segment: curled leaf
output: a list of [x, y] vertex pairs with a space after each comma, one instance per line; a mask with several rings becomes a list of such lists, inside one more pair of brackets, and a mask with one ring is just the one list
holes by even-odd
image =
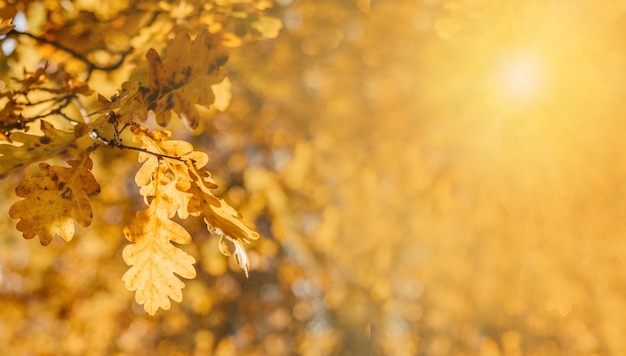
[[242, 216], [222, 199], [215, 196], [211, 190], [217, 186], [208, 172], [191, 165], [190, 169], [190, 173], [193, 183], [190, 192], [194, 195], [189, 207], [190, 214], [200, 213], [204, 217], [209, 230], [218, 235], [225, 235], [231, 238], [247, 242], [258, 239], [259, 234], [248, 227], [243, 223]]
[[[234, 255], [237, 263], [239, 267], [243, 269], [247, 278], [250, 266], [250, 262], [244, 247], [243, 248], [242, 240], [238, 239], [234, 239], [227, 235], [220, 235], [219, 246], [220, 252], [226, 256]], [[230, 242], [234, 248], [234, 251], [229, 247], [226, 241]]]
[[[251, 229], [243, 223], [242, 218], [236, 211], [223, 200], [214, 196], [211, 190], [217, 187], [207, 171], [200, 169], [190, 164], [190, 175], [194, 183], [189, 191], [194, 195], [189, 206], [189, 210], [192, 215], [200, 214], [203, 216], [209, 230], [213, 234], [220, 236], [220, 241], [219, 246], [222, 253], [227, 256], [234, 255], [237, 263], [244, 271], [247, 277], [250, 266], [249, 260], [243, 244], [258, 239], [259, 234]], [[233, 244], [234, 250], [232, 253], [228, 246], [226, 240]]]

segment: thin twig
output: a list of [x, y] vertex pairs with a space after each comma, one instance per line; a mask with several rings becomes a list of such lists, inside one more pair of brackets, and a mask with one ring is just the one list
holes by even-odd
[[179, 157], [162, 154], [150, 151], [146, 149], [138, 147], [130, 146], [125, 145], [118, 141], [114, 140], [109, 140], [102, 136], [96, 129], [92, 129], [89, 134], [92, 138], [97, 140], [103, 143], [106, 147], [111, 148], [117, 148], [123, 150], [132, 150], [152, 155], [159, 158], [166, 158], [174, 160], [181, 162], [186, 163], [187, 161]]
[[32, 102], [22, 93], [18, 93], [26, 98], [26, 102], [15, 100], [16, 103], [20, 105], [31, 106], [35, 106], [51, 102], [55, 102], [60, 100], [56, 97], [45, 99], [36, 102]]
[[[59, 106], [54, 109], [50, 110], [49, 112], [32, 117], [28, 118], [28, 123], [36, 120], [45, 118], [52, 115], [59, 115], [63, 117], [72, 123], [76, 121], [70, 118], [64, 113], [61, 111], [69, 105], [74, 97], [73, 95], [69, 95], [61, 98], [56, 99], [54, 104], [59, 104]], [[36, 103], [31, 106], [37, 105]], [[53, 107], [55, 105], [50, 105]]]
[[120, 144], [116, 145], [117, 148], [124, 149], [132, 150], [146, 153], [155, 156], [159, 158], [166, 158], [175, 160], [181, 162], [186, 163], [187, 161], [179, 157], [162, 154], [153, 152], [146, 149], [137, 147], [129, 146], [124, 145], [120, 143]]
[[19, 32], [15, 31], [15, 33], [31, 38], [39, 42], [53, 46], [58, 49], [68, 53], [75, 58], [86, 64], [88, 68], [86, 80], [88, 80], [94, 70], [99, 70], [107, 72], [115, 70], [119, 68], [123, 63], [126, 58], [134, 49], [132, 46], [120, 53], [119, 52], [120, 57], [118, 61], [108, 65], [100, 65], [91, 61], [87, 57], [82, 54], [77, 52], [72, 49], [65, 46], [54, 41], [49, 40], [43, 37], [37, 36], [28, 32]]

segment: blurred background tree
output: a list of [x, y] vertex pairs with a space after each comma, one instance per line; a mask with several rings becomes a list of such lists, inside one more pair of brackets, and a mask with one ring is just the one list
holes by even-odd
[[[189, 132], [176, 120], [170, 124], [176, 138], [187, 140], [210, 155], [208, 167], [220, 187], [216, 193], [237, 209], [262, 236], [247, 249], [252, 264], [248, 279], [233, 259], [220, 255], [218, 241], [198, 219], [183, 222], [194, 242], [182, 248], [196, 258], [197, 278], [186, 281], [183, 301], [151, 318], [120, 282], [126, 268], [120, 253], [127, 243], [121, 232], [143, 203], [134, 184], [136, 153], [105, 149], [92, 159], [103, 191], [92, 202], [95, 221], [67, 244], [54, 240], [48, 248], [20, 237], [12, 219], [4, 219], [0, 266], [0, 348], [12, 354], [317, 355], [602, 355], [626, 353], [626, 301], [623, 288], [626, 250], [623, 195], [625, 176], [623, 131], [626, 49], [622, 40], [626, 1], [492, 0], [275, 0], [179, 1], [111, 1], [103, 4], [86, 0], [58, 2], [34, 1], [3, 4], [0, 17], [27, 24], [29, 36], [11, 32], [3, 41], [2, 79], [6, 84], [47, 60], [86, 81], [92, 89], [110, 98], [123, 82], [146, 75], [145, 54], [149, 47], [162, 52], [171, 33], [204, 29], [219, 35], [230, 57], [225, 67], [231, 88], [221, 95], [224, 110], [205, 110], [198, 129]], [[17, 200], [13, 192], [22, 177], [18, 172], [3, 179], [4, 211]]]

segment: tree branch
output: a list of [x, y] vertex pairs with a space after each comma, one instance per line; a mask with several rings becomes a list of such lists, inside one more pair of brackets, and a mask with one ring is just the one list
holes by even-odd
[[128, 54], [129, 54], [135, 49], [131, 47], [118, 54], [121, 56], [117, 62], [107, 65], [101, 65], [93, 62], [84, 55], [73, 50], [54, 41], [49, 40], [43, 37], [37, 36], [28, 32], [19, 32], [15, 31], [14, 33], [34, 39], [38, 42], [50, 45], [69, 54], [80, 61], [86, 64], [88, 68], [87, 73], [86, 82], [89, 78], [94, 70], [99, 70], [107, 72], [118, 69], [122, 65]]

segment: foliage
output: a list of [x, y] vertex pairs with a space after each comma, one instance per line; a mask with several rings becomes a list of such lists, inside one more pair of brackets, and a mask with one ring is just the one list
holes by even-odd
[[[107, 37], [89, 30], [89, 22], [101, 20], [98, 13], [79, 9], [76, 15], [64, 14], [68, 22], [64, 28], [56, 27], [62, 10], [53, 8], [38, 9], [50, 17], [42, 28], [47, 31], [40, 37], [33, 32], [13, 31], [16, 25], [4, 20], [0, 26], [0, 33], [21, 38], [25, 37], [67, 53], [87, 67], [85, 79], [80, 79], [81, 71], [68, 70], [69, 64], [42, 56], [41, 63], [33, 73], [25, 69], [15, 88], [8, 86], [0, 93], [5, 105], [2, 114], [2, 139], [8, 143], [2, 146], [0, 172], [7, 174], [45, 159], [59, 157], [69, 160], [70, 168], [40, 163], [41, 176], [28, 174], [14, 191], [25, 199], [14, 203], [9, 212], [12, 218], [21, 219], [16, 226], [28, 240], [38, 236], [42, 245], [48, 245], [56, 235], [69, 242], [75, 234], [74, 219], [84, 228], [92, 224], [93, 214], [89, 197], [100, 193], [100, 186], [91, 171], [93, 165], [89, 155], [105, 148], [129, 149], [139, 151], [139, 161], [143, 163], [135, 179], [149, 209], [138, 212], [134, 221], [123, 232], [133, 244], [124, 248], [123, 259], [131, 268], [123, 277], [127, 288], [136, 292], [136, 299], [153, 316], [159, 308], [170, 309], [169, 297], [181, 302], [183, 284], [173, 273], [189, 279], [195, 277], [194, 258], [169, 243], [189, 244], [192, 238], [183, 227], [170, 219], [177, 213], [179, 218], [203, 215], [209, 230], [234, 244], [237, 263], [248, 275], [249, 261], [242, 244], [260, 236], [242, 223], [242, 216], [211, 192], [218, 187], [203, 167], [208, 161], [206, 154], [194, 151], [190, 142], [169, 140], [170, 132], [149, 129], [138, 124], [153, 117], [157, 125], [168, 126], [172, 115], [177, 115], [190, 130], [197, 128], [201, 118], [196, 104], [209, 109], [215, 98], [211, 87], [225, 80], [224, 68], [228, 55], [220, 40], [227, 32], [216, 29], [210, 33], [199, 19], [171, 29], [174, 34], [163, 51], [168, 53], [166, 61], [154, 48], [129, 47], [120, 52], [107, 45]], [[138, 65], [132, 81], [123, 82], [118, 92], [109, 99], [99, 93], [96, 103], [88, 98], [96, 92], [87, 84], [94, 71], [111, 72], [125, 65], [133, 55], [145, 51], [146, 62]], [[128, 16], [150, 17], [149, 22], [157, 22], [165, 9], [142, 2], [144, 8]], [[110, 51], [119, 57], [114, 64], [103, 65], [98, 63], [95, 55], [101, 50]], [[140, 147], [124, 145], [122, 137], [129, 128]], [[267, 26], [251, 26], [253, 30], [275, 31]], [[27, 134], [36, 125], [41, 125], [41, 133]], [[15, 55], [19, 59], [22, 49], [20, 42]], [[202, 7], [194, 3], [196, 16]], [[113, 138], [106, 138], [104, 132], [112, 133]], [[160, 38], [167, 38], [169, 32], [163, 32]], [[65, 127], [54, 128], [53, 121]], [[71, 39], [78, 31], [81, 38]], [[153, 35], [151, 41], [157, 41], [159, 36]], [[167, 17], [163, 19], [174, 22], [175, 18]], [[253, 8], [244, 13], [255, 14]], [[161, 22], [155, 29], [166, 25]], [[209, 9], [205, 15], [215, 13]]]
[[12, 218], [21, 219], [16, 228], [23, 232], [24, 238], [31, 239], [38, 235], [42, 245], [48, 245], [54, 236], [59, 236], [65, 241], [71, 240], [74, 234], [74, 218], [82, 227], [90, 226], [93, 216], [88, 196], [94, 195], [100, 192], [100, 187], [90, 171], [92, 164], [88, 152], [77, 160], [69, 162], [71, 168], [59, 167], [52, 167], [44, 162], [39, 165], [43, 177], [27, 177], [16, 187], [16, 195], [26, 198], [14, 204], [8, 212]]
[[[624, 1], [450, 0], [324, 0], [108, 1], [79, 0], [60, 3], [33, 1], [1, 5], [2, 24], [4, 49], [17, 45], [1, 62], [0, 167], [3, 207], [14, 219], [0, 220], [5, 232], [0, 250], [0, 348], [14, 354], [419, 355], [550, 355], [624, 354], [626, 309], [621, 286], [624, 279], [624, 183], [623, 96], [625, 90]], [[45, 239], [59, 232], [45, 248], [17, 234]], [[28, 29], [19, 24], [24, 13]]]

